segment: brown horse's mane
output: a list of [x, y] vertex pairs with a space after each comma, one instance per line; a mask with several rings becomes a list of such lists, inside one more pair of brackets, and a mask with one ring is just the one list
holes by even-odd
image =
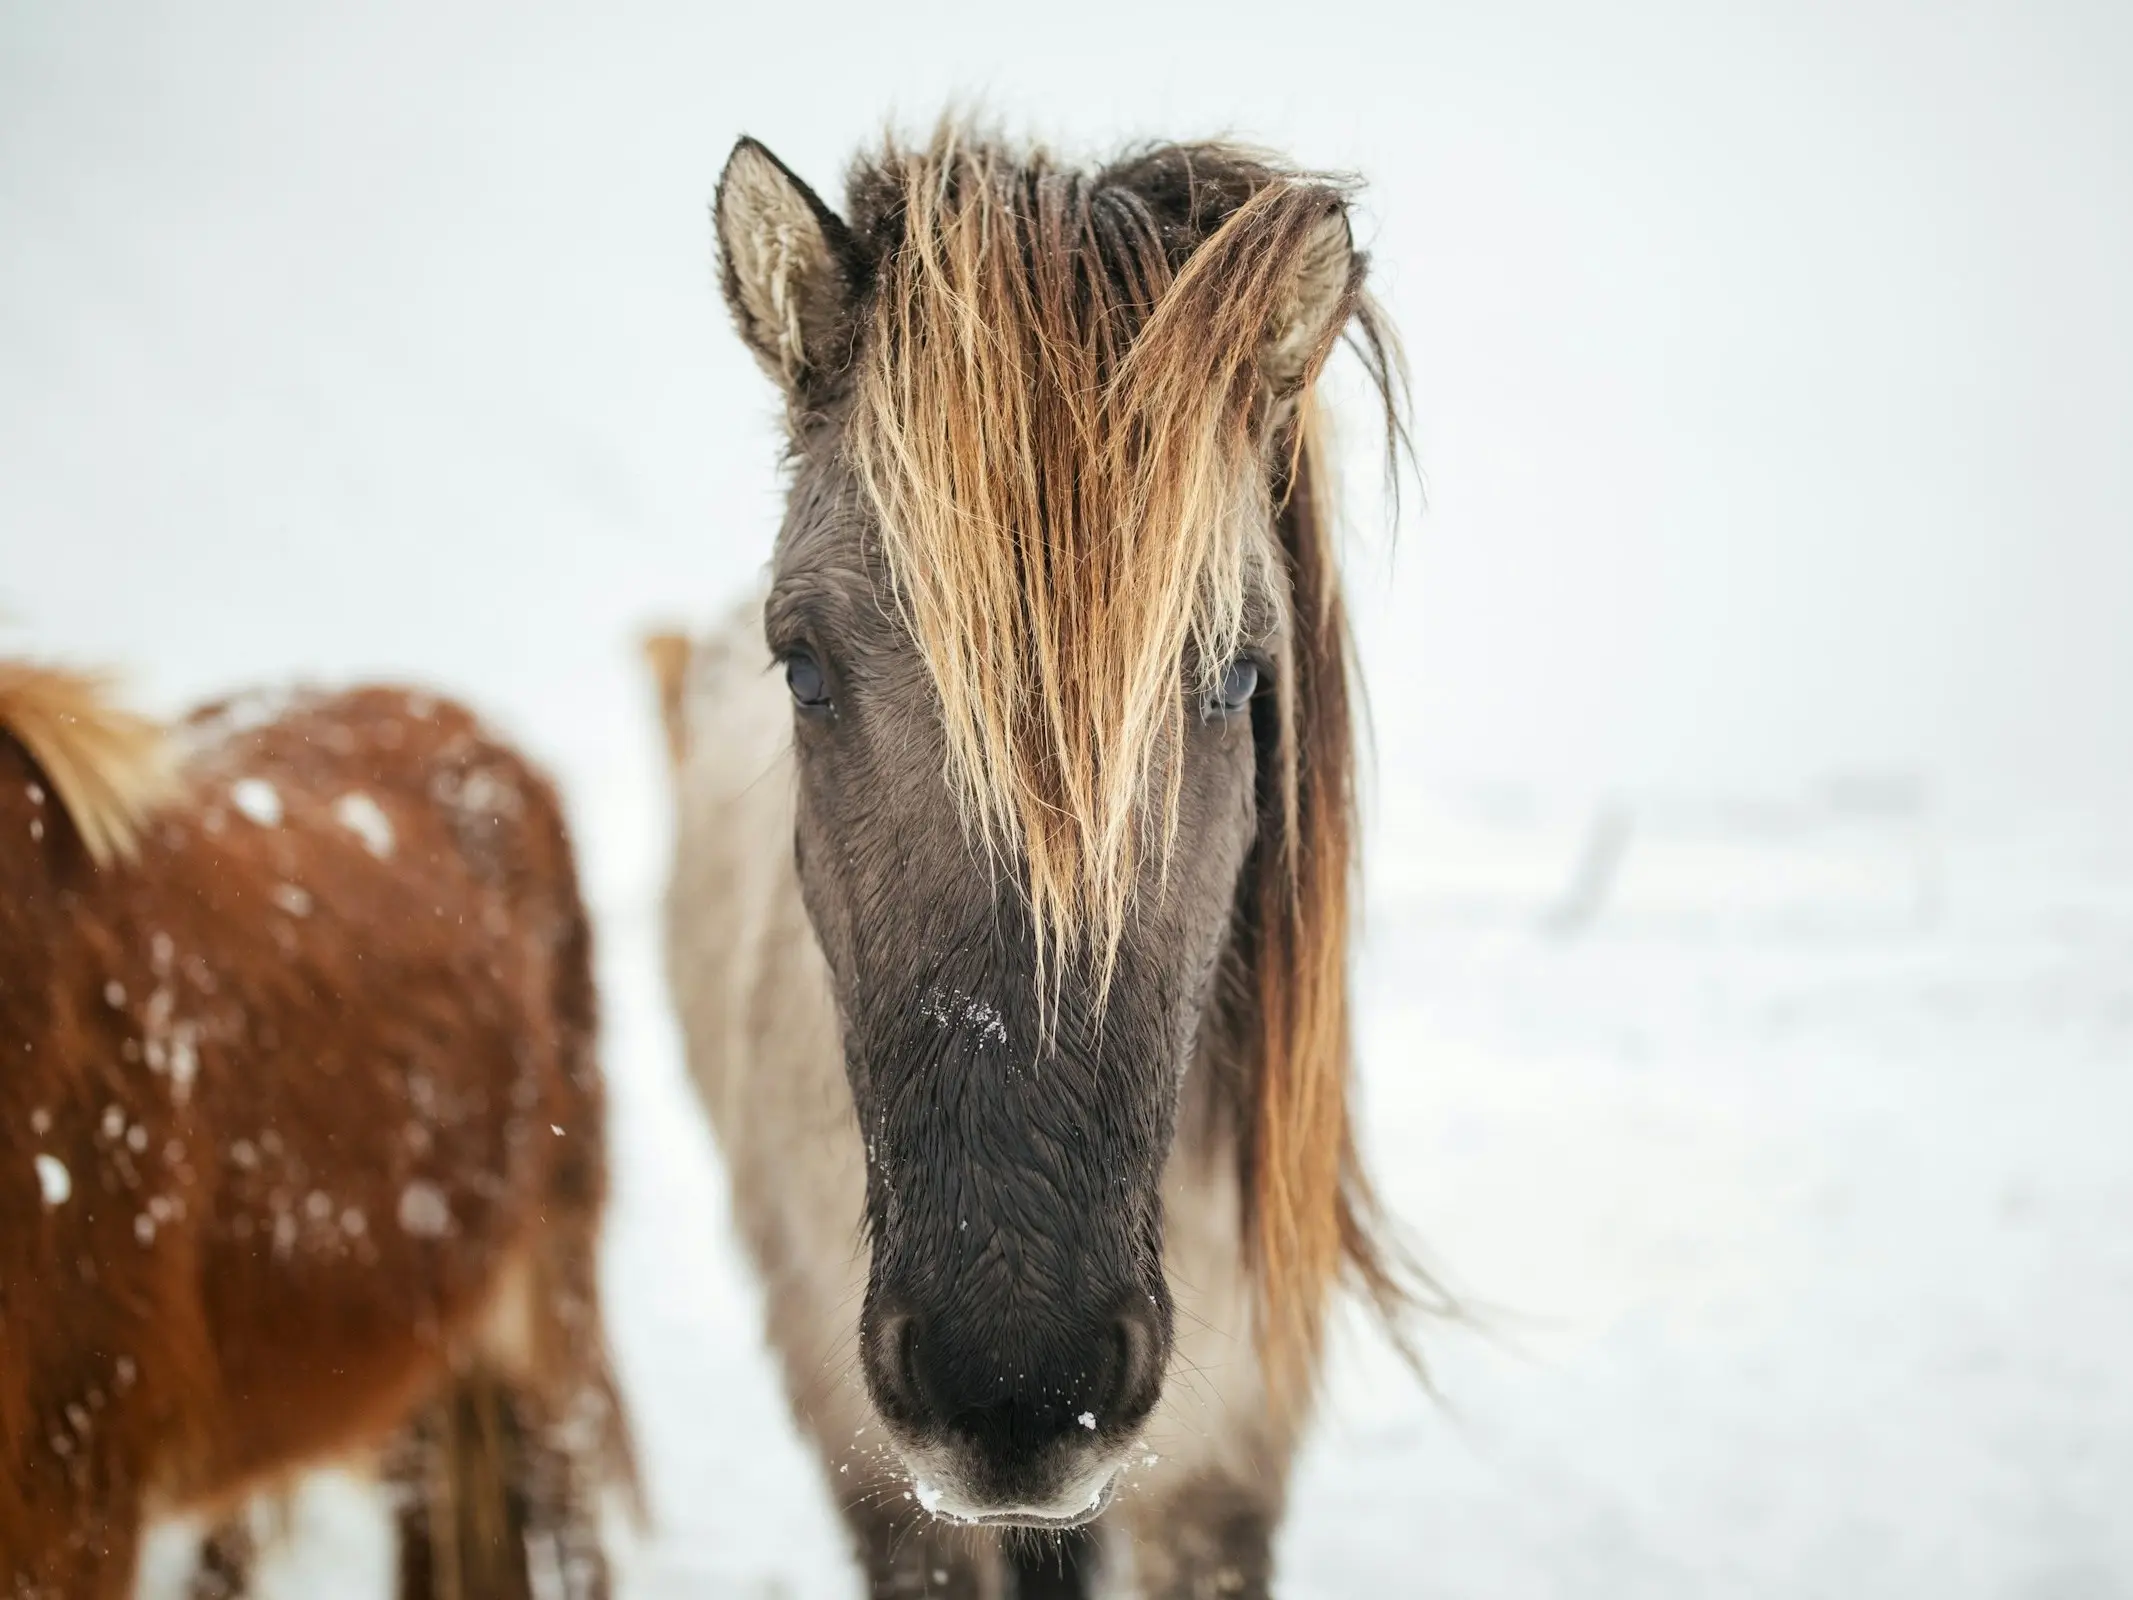
[[131, 856], [143, 821], [175, 792], [177, 765], [169, 738], [162, 726], [116, 705], [105, 678], [27, 663], [0, 661], [0, 731], [17, 738], [49, 781], [93, 860], [100, 866]]
[[[1344, 331], [1362, 356], [1395, 447], [1402, 438], [1403, 377], [1391, 332], [1363, 290], [1364, 259], [1350, 247], [1344, 183], [1231, 144], [1157, 144], [1090, 173], [945, 123], [924, 148], [885, 145], [850, 180], [853, 229], [872, 255], [870, 324], [860, 346], [845, 444], [877, 513], [896, 593], [940, 697], [953, 784], [977, 833], [1005, 857], [1020, 856], [1040, 945], [1055, 964], [1079, 952], [1107, 982], [1142, 860], [1172, 846], [1179, 766], [1163, 756], [1181, 735], [1188, 688], [1211, 688], [1245, 639], [1254, 577], [1285, 573], [1289, 607], [1273, 737], [1261, 757], [1261, 826], [1237, 919], [1247, 1080], [1241, 1147], [1263, 1360], [1278, 1404], [1301, 1400], [1310, 1386], [1333, 1288], [1348, 1274], [1396, 1327], [1429, 1287], [1393, 1243], [1357, 1158], [1351, 1121], [1347, 954], [1355, 841], [1348, 648], [1324, 455], [1309, 421], [1317, 373]], [[1151, 790], [1163, 798], [1157, 827], [1142, 823]], [[1180, 686], [1181, 658], [1201, 682]]]

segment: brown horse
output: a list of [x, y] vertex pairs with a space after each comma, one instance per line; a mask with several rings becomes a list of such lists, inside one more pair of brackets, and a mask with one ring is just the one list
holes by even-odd
[[1319, 1372], [1329, 1305], [1345, 1279], [1398, 1326], [1436, 1292], [1393, 1240], [1357, 1157], [1346, 1001], [1353, 757], [1344, 613], [1311, 396], [1326, 355], [1345, 334], [1362, 354], [1399, 439], [1397, 366], [1351, 241], [1346, 188], [1228, 145], [1153, 145], [1089, 171], [950, 126], [921, 149], [891, 145], [856, 165], [841, 216], [752, 140], [732, 154], [715, 206], [724, 290], [743, 338], [786, 396], [793, 480], [768, 592], [706, 643], [651, 642], [678, 779], [678, 855], [669, 896], [670, 970], [694, 1072], [719, 1132], [794, 1403], [844, 1503], [874, 1595], [1084, 1595], [1105, 1562], [1150, 1596], [1265, 1596], [1287, 1471]]
[[[607, 1590], [594, 1501], [603, 1481], [628, 1478], [628, 1443], [606, 1356], [594, 1267], [606, 1172], [588, 929], [557, 799], [544, 779], [455, 705], [383, 689], [215, 705], [170, 731], [118, 710], [84, 677], [0, 662], [0, 1461], [0, 1592], [13, 1600], [116, 1600], [131, 1593], [143, 1521], [172, 1512], [216, 1515], [328, 1459], [382, 1460], [400, 1485], [403, 1595], [523, 1598], [544, 1561], [580, 1600]], [[216, 1538], [200, 1592], [241, 1587], [242, 1540]]]

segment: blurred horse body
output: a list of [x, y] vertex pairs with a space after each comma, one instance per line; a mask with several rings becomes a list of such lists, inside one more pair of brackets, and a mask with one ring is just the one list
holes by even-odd
[[[626, 1429], [606, 1357], [594, 1267], [605, 1185], [603, 1109], [588, 928], [559, 806], [549, 784], [456, 705], [387, 689], [223, 703], [169, 730], [115, 709], [93, 679], [0, 662], [0, 1593], [12, 1600], [120, 1600], [131, 1593], [144, 1521], [165, 1514], [224, 1515], [319, 1463], [383, 1464], [399, 1487], [402, 1595], [514, 1600], [531, 1592], [529, 1561], [549, 1560], [573, 1598], [606, 1593], [595, 1491], [630, 1474]], [[241, 1589], [244, 1542], [225, 1529], [196, 1593]]]

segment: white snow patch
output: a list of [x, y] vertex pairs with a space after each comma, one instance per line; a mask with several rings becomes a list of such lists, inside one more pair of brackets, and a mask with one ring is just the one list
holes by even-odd
[[41, 1152], [33, 1160], [44, 1202], [47, 1207], [56, 1207], [67, 1202], [72, 1192], [71, 1174], [65, 1164], [55, 1157]]
[[515, 785], [502, 775], [484, 767], [469, 773], [457, 788], [456, 803], [461, 812], [477, 816], [517, 817], [523, 810], [523, 799]]
[[230, 700], [214, 716], [202, 719], [185, 730], [190, 746], [201, 747], [241, 734], [255, 731], [280, 720], [310, 696], [300, 692], [278, 689], [249, 691]]
[[1004, 1044], [1008, 1037], [1003, 1017], [997, 1008], [983, 998], [955, 990], [932, 989], [920, 1001], [920, 1013], [942, 1028], [961, 1027], [973, 1030], [987, 1043]]
[[426, 1238], [440, 1238], [450, 1230], [451, 1216], [447, 1196], [435, 1185], [421, 1179], [408, 1184], [401, 1193], [396, 1216], [402, 1229], [411, 1236]]
[[1097, 1419], [1093, 1412], [1085, 1411], [1077, 1416], [1076, 1420], [1081, 1427], [1094, 1432], [1097, 1426]]
[[239, 812], [260, 827], [272, 828], [280, 826], [284, 813], [281, 798], [272, 784], [261, 778], [247, 777], [233, 783], [230, 790], [231, 802]]
[[341, 825], [356, 834], [373, 856], [383, 860], [391, 855], [395, 844], [395, 833], [389, 818], [375, 800], [358, 790], [341, 796], [334, 804], [333, 815]]
[[191, 1023], [179, 1024], [173, 1032], [168, 1053], [168, 1068], [172, 1081], [174, 1099], [182, 1106], [189, 1097], [190, 1089], [197, 1071], [198, 1057], [196, 1046], [197, 1030]]

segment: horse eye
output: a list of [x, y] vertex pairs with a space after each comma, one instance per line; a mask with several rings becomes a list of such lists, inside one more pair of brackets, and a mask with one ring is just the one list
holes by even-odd
[[1256, 662], [1247, 657], [1240, 657], [1229, 665], [1210, 709], [1225, 714], [1240, 712], [1247, 706], [1259, 687], [1260, 670]]
[[785, 657], [786, 680], [797, 706], [813, 710], [827, 709], [831, 703], [825, 676], [819, 663], [806, 651], [794, 651]]

